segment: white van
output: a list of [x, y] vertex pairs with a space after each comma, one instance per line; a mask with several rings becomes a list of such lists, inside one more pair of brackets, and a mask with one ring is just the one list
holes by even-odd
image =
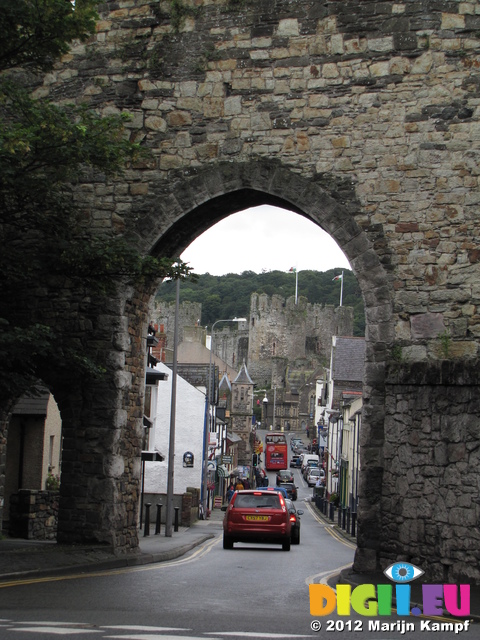
[[302, 474], [305, 469], [307, 462], [311, 460], [317, 462], [320, 467], [320, 463], [319, 456], [315, 454], [304, 454], [302, 459], [301, 466]]

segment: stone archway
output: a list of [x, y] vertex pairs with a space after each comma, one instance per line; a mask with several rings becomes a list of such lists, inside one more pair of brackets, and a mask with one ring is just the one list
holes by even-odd
[[[133, 1], [126, 6], [105, 2], [94, 41], [77, 47], [38, 91], [55, 99], [84, 101], [101, 112], [131, 111], [130, 135], [151, 151], [149, 158], [129, 169], [124, 177], [106, 186], [98, 176], [80, 193], [92, 230], [124, 234], [145, 254], [175, 256], [200, 233], [227, 214], [258, 203], [278, 204], [309, 218], [326, 230], [344, 251], [359, 282], [365, 301], [367, 334], [358, 551], [355, 563], [357, 570], [373, 570], [397, 559], [409, 559], [438, 580], [479, 579], [480, 517], [478, 474], [479, 307], [478, 190], [479, 117], [477, 105], [480, 52], [474, 3], [412, 2], [285, 0], [254, 1], [204, 0], [180, 3], [183, 11], [174, 13], [169, 3]], [[117, 294], [106, 301], [92, 301], [84, 334], [85, 350], [100, 350], [108, 369], [102, 385], [55, 389], [68, 431], [62, 486], [61, 539], [105, 540], [121, 552], [137, 545], [138, 462], [146, 318], [152, 293], [119, 283]]]
[[[348, 258], [362, 290], [368, 324], [365, 377], [365, 418], [362, 426], [364, 438], [363, 456], [373, 462], [364, 467], [362, 475], [365, 486], [381, 487], [383, 474], [382, 461], [385, 396], [386, 345], [393, 343], [392, 305], [393, 291], [389, 275], [374, 248], [374, 241], [379, 239], [377, 229], [373, 240], [356, 224], [354, 214], [359, 208], [350, 183], [306, 179], [276, 161], [257, 160], [241, 164], [219, 163], [194, 172], [171, 174], [168, 195], [163, 191], [163, 201], [171, 204], [178, 194], [179, 206], [186, 212], [165, 230], [166, 215], [149, 212], [150, 230], [153, 237], [162, 236], [151, 250], [160, 255], [178, 255], [195, 237], [227, 215], [259, 204], [273, 204], [304, 215], [330, 233]], [[359, 523], [359, 539], [362, 539], [362, 523], [366, 524], [365, 533], [366, 549], [360, 549], [357, 565], [370, 569], [377, 564], [377, 551], [381, 542], [374, 533], [381, 530], [381, 494], [365, 491], [361, 500]], [[376, 336], [375, 340], [368, 340], [368, 334]], [[155, 191], [156, 185], [149, 184], [149, 189]], [[362, 559], [365, 550], [368, 560]]]

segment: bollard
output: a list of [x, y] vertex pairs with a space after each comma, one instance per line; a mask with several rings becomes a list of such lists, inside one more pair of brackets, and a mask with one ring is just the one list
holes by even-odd
[[350, 527], [351, 515], [350, 508], [347, 508], [346, 515], [346, 532], [350, 534]]
[[161, 528], [161, 517], [162, 503], [158, 503], [157, 506], [156, 526], [155, 531], [155, 535], [160, 534]]
[[178, 532], [179, 520], [179, 507], [175, 507], [174, 510], [175, 511], [174, 518], [174, 531], [177, 532]]
[[351, 530], [351, 534], [354, 538], [356, 535], [356, 520], [357, 516], [356, 511], [353, 511], [352, 513]]
[[146, 503], [145, 506], [145, 520], [144, 533], [144, 537], [149, 536], [150, 534], [150, 511], [151, 503]]
[[346, 507], [343, 507], [342, 510], [342, 529], [345, 530], [346, 526]]
[[330, 510], [329, 517], [332, 522], [334, 521], [335, 512], [335, 508], [333, 503], [330, 503]]
[[338, 509], [338, 513], [337, 522], [339, 527], [341, 527], [342, 509], [340, 505], [339, 505]]

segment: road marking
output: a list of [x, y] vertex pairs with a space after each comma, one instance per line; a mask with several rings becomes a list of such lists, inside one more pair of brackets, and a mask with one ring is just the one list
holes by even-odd
[[339, 574], [343, 570], [351, 567], [352, 565], [350, 562], [349, 564], [322, 572], [308, 577], [304, 580], [307, 585], [311, 584], [320, 583], [326, 584], [329, 578]]
[[293, 639], [296, 638], [311, 638], [311, 635], [302, 635], [284, 634], [270, 633], [248, 632], [242, 632], [209, 632], [213, 635], [231, 636], [238, 637], [268, 638], [276, 639], [285, 638]]
[[330, 525], [320, 518], [313, 508], [309, 502], [305, 501], [305, 505], [311, 514], [318, 523], [324, 526], [325, 531], [329, 534], [335, 539], [339, 542], [352, 549], [356, 549], [357, 545], [353, 543], [346, 539], [334, 529], [334, 524]]
[[133, 625], [104, 625], [100, 628], [104, 629], [113, 630], [142, 631], [152, 631], [156, 632], [173, 631], [183, 632], [187, 631], [190, 632], [193, 630], [190, 628], [164, 627], [151, 626]]
[[113, 635], [105, 636], [105, 639], [118, 640], [120, 639], [125, 640], [218, 640], [215, 638], [203, 636], [182, 636], [178, 635], [150, 634], [135, 634], [133, 635]]
[[205, 543], [190, 555], [186, 558], [164, 562], [154, 563], [137, 567], [126, 567], [119, 569], [114, 569], [88, 573], [74, 574], [63, 576], [50, 576], [26, 579], [20, 579], [12, 581], [0, 583], [0, 589], [4, 588], [44, 583], [80, 579], [104, 577], [128, 573], [137, 572], [158, 570], [186, 564], [197, 560], [201, 558], [212, 550], [212, 548], [220, 542], [221, 538], [214, 538]]
[[[78, 628], [68, 627], [46, 626], [35, 626], [33, 627], [23, 627], [19, 629], [12, 629], [13, 631], [30, 632], [37, 634], [62, 635], [76, 635], [80, 632]], [[101, 633], [101, 629], [88, 629], [81, 627], [81, 634], [94, 633]]]
[[210, 638], [206, 636], [177, 636], [167, 635], [156, 633], [152, 635], [151, 633], [147, 634], [143, 633], [135, 633], [137, 634], [124, 636], [125, 635], [117, 636], [105, 636], [105, 638], [109, 638], [112, 640], [117, 640], [120, 638], [123, 640], [219, 640], [216, 638]]

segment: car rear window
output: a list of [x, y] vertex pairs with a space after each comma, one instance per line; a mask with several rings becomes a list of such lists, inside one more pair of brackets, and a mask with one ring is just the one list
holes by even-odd
[[273, 508], [277, 509], [281, 506], [278, 494], [271, 492], [262, 492], [261, 495], [251, 494], [238, 494], [234, 503], [234, 508]]

